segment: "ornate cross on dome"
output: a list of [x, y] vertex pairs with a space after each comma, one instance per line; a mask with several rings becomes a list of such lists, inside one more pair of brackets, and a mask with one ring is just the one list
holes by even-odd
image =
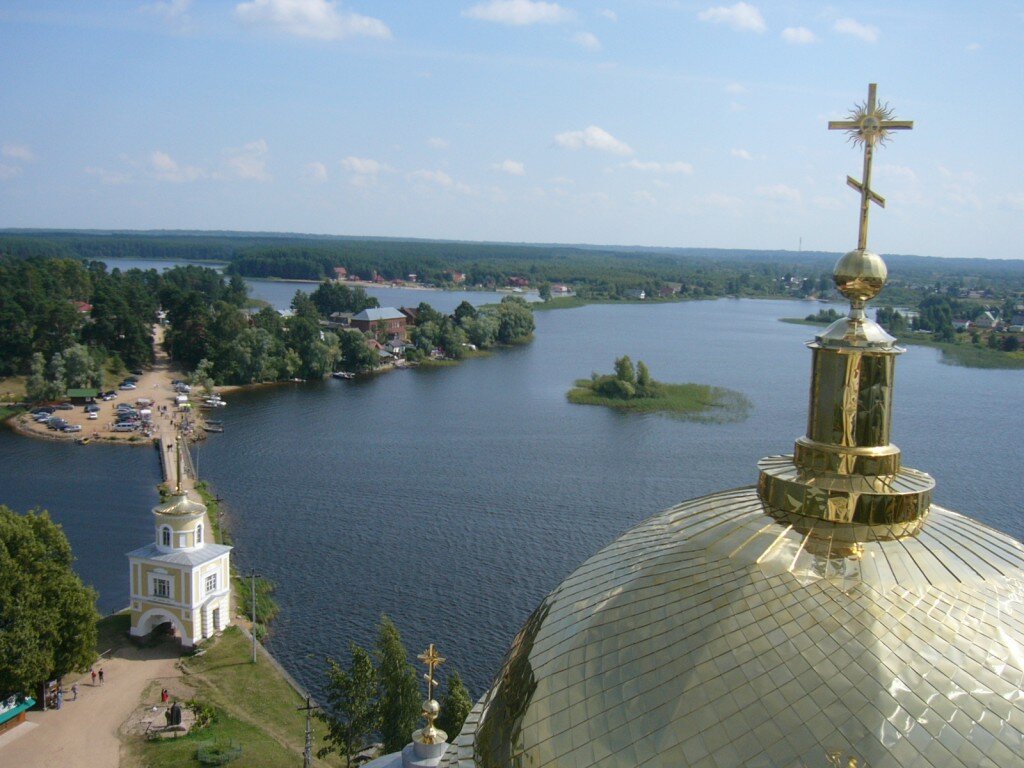
[[908, 130], [913, 128], [913, 121], [894, 120], [891, 108], [886, 104], [876, 102], [876, 84], [872, 83], [869, 88], [867, 101], [851, 110], [848, 121], [830, 121], [827, 126], [831, 130], [846, 130], [854, 144], [864, 144], [863, 180], [859, 182], [848, 175], [846, 183], [860, 193], [861, 197], [858, 249], [866, 250], [869, 207], [870, 203], [874, 202], [884, 208], [886, 200], [871, 189], [871, 176], [873, 151], [876, 144], [885, 144], [890, 130]]
[[444, 663], [446, 659], [442, 657], [436, 652], [434, 644], [430, 643], [427, 650], [416, 657], [428, 667], [428, 672], [424, 677], [428, 685], [427, 699], [431, 701], [433, 689], [437, 684], [434, 678], [434, 672], [436, 667]]

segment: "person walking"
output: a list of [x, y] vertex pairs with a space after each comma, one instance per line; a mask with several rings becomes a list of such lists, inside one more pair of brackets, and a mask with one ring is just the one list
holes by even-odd
[[71, 685], [72, 701], [77, 701], [78, 689], [77, 682]]
[[104, 682], [104, 671], [102, 667], [101, 667], [98, 672], [98, 677], [100, 685], [102, 686]]
[[94, 668], [91, 671], [91, 677], [92, 685], [95, 686], [96, 684], [97, 678], [97, 674]]

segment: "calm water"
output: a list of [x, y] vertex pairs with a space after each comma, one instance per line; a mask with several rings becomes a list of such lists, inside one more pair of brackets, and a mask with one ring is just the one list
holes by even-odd
[[[421, 302], [425, 302], [442, 312], [451, 313], [460, 302], [467, 301], [474, 305], [497, 303], [506, 293], [482, 291], [440, 291], [428, 289], [399, 289], [387, 287], [370, 287], [365, 289], [371, 295], [377, 297], [382, 307], [416, 306]], [[287, 310], [297, 290], [308, 293], [316, 289], [317, 283], [262, 280], [247, 280], [251, 297], [265, 301], [278, 310]], [[155, 269], [160, 272], [187, 263], [178, 261], [137, 259], [109, 259], [104, 262], [109, 269], [118, 268], [124, 271], [135, 268], [144, 270]], [[210, 267], [222, 272], [224, 264], [192, 262], [197, 265]], [[534, 292], [520, 295], [530, 301], [536, 301], [540, 298]]]
[[[788, 451], [804, 427], [810, 355], [803, 345], [814, 329], [776, 322], [778, 317], [807, 315], [807, 303], [724, 300], [655, 306], [607, 305], [538, 313], [535, 342], [446, 369], [395, 372], [362, 381], [282, 386], [228, 395], [224, 434], [214, 436], [199, 448], [199, 470], [227, 500], [238, 567], [252, 567], [276, 581], [282, 610], [271, 647], [296, 676], [317, 693], [325, 655], [345, 656], [348, 640], [369, 644], [380, 612], [392, 615], [412, 650], [435, 641], [477, 694], [490, 682], [507, 644], [530, 610], [579, 563], [628, 527], [675, 502], [709, 492], [754, 483], [760, 456]], [[1020, 537], [1024, 536], [1018, 492], [1021, 372], [965, 369], [941, 365], [936, 351], [912, 347], [898, 363], [894, 435], [907, 464], [937, 477], [936, 500]], [[15, 507], [44, 504], [66, 525], [86, 576], [101, 586], [105, 607], [121, 607], [127, 600], [126, 551], [147, 541], [158, 465], [151, 451], [53, 445], [0, 434], [0, 462], [20, 470], [0, 477], [0, 499]], [[564, 394], [575, 378], [610, 369], [614, 357], [626, 353], [647, 362], [656, 379], [710, 383], [743, 391], [755, 404], [750, 418], [741, 424], [709, 425], [568, 405]]]

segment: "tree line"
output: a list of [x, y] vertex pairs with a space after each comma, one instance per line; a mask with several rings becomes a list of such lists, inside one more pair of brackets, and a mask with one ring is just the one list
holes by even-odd
[[[397, 628], [387, 616], [381, 616], [374, 649], [370, 651], [350, 643], [350, 660], [347, 668], [332, 658], [327, 658], [326, 706], [315, 715], [328, 726], [323, 745], [316, 754], [320, 758], [336, 753], [350, 763], [372, 737], [380, 736], [385, 755], [402, 750], [420, 723], [422, 695], [417, 673], [411, 664]], [[447, 674], [446, 689], [440, 701], [440, 714], [436, 725], [452, 739], [458, 734], [472, 707], [472, 701], [457, 671]]]

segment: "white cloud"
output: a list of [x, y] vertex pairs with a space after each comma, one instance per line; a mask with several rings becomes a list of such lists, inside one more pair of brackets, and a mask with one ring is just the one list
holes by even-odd
[[725, 92], [732, 94], [742, 94], [747, 92], [747, 89], [742, 85], [738, 83], [729, 83], [725, 88]]
[[359, 175], [376, 175], [387, 168], [382, 164], [374, 159], [350, 156], [343, 159], [340, 164], [343, 169]]
[[729, 7], [719, 6], [713, 7], [699, 13], [698, 18], [702, 21], [725, 24], [737, 30], [750, 31], [762, 33], [768, 28], [760, 11], [754, 6], [741, 1]]
[[0, 180], [4, 180], [13, 178], [21, 174], [21, 168], [14, 166], [0, 163]]
[[745, 160], [752, 160], [752, 156], [750, 152], [745, 149], [739, 148], [734, 148], [730, 150], [730, 154], [734, 157]]
[[328, 171], [326, 166], [322, 162], [314, 161], [305, 165], [303, 175], [308, 179], [319, 182], [327, 181], [328, 177]]
[[877, 27], [862, 24], [851, 18], [841, 18], [836, 21], [833, 28], [837, 32], [858, 38], [867, 43], [873, 43], [877, 42], [879, 35], [879, 31]]
[[28, 146], [21, 144], [5, 143], [2, 147], [2, 156], [8, 158], [25, 162], [32, 162], [35, 158], [34, 153]]
[[101, 183], [111, 185], [120, 185], [129, 183], [132, 179], [132, 174], [121, 171], [113, 171], [100, 167], [91, 166], [84, 168], [84, 172], [89, 175], [99, 178]]
[[649, 205], [655, 205], [657, 201], [653, 194], [645, 190], [639, 190], [633, 192], [631, 196], [637, 202]]
[[604, 18], [612, 22], [618, 22], [618, 16], [616, 12], [610, 9], [602, 9], [597, 13]]
[[195, 181], [208, 175], [204, 169], [195, 166], [181, 165], [165, 152], [158, 150], [151, 153], [148, 159], [150, 172], [153, 177], [159, 180], [180, 183]]
[[510, 175], [519, 176], [525, 175], [525, 168], [523, 162], [507, 159], [502, 162], [491, 165], [492, 170], [500, 171]]
[[407, 178], [412, 181], [435, 185], [442, 188], [466, 194], [470, 194], [472, 190], [468, 185], [457, 181], [444, 171], [421, 169], [409, 174]]
[[454, 185], [454, 181], [451, 176], [443, 171], [422, 169], [409, 174], [409, 180], [422, 181], [432, 183], [442, 187], [449, 188]]
[[584, 31], [576, 34], [572, 37], [572, 41], [577, 45], [582, 48], [589, 51], [596, 52], [602, 49], [601, 43], [597, 36], [589, 32]]
[[689, 163], [682, 161], [663, 163], [651, 161], [647, 162], [640, 161], [633, 159], [621, 165], [623, 167], [644, 172], [648, 172], [660, 174], [692, 174], [693, 170], [693, 166]]
[[583, 130], [563, 132], [555, 136], [555, 142], [560, 146], [574, 150], [586, 148], [610, 152], [614, 154], [627, 155], [633, 154], [633, 150], [625, 143], [617, 139], [598, 126], [590, 126]]
[[427, 140], [428, 146], [435, 149], [446, 149], [451, 145], [448, 141], [442, 138], [438, 137], [432, 137]]
[[265, 140], [261, 139], [248, 143], [240, 148], [228, 150], [227, 164], [231, 172], [239, 179], [264, 181], [270, 178], [266, 170], [266, 158], [268, 154], [268, 146]]
[[966, 51], [972, 53], [980, 50], [982, 46], [978, 42], [973, 42], [968, 44], [965, 48]]
[[386, 24], [378, 19], [342, 10], [337, 2], [330, 0], [250, 0], [236, 5], [234, 14], [245, 24], [275, 28], [292, 35], [325, 40], [339, 40], [351, 37], [367, 37], [383, 39], [391, 39], [391, 33]]
[[555, 3], [543, 2], [539, 0], [491, 0], [490, 2], [480, 3], [463, 11], [462, 15], [468, 18], [514, 26], [524, 26], [536, 24], [552, 24], [566, 22], [575, 18], [575, 13]]
[[771, 200], [780, 202], [799, 203], [801, 199], [800, 191], [784, 184], [776, 184], [774, 185], [762, 186], [758, 187], [755, 191], [758, 196]]
[[781, 36], [784, 41], [791, 44], [810, 44], [818, 41], [818, 37], [809, 29], [805, 27], [789, 27], [782, 30]]

